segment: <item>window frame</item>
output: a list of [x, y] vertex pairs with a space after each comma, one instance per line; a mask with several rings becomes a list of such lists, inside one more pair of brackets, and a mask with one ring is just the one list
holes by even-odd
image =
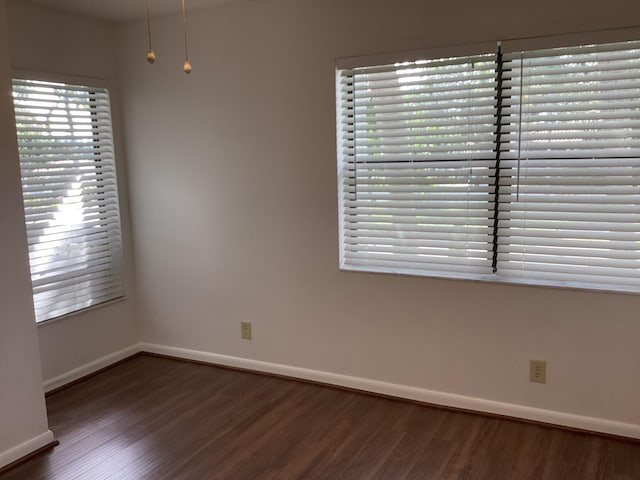
[[[113, 153], [113, 167], [115, 171], [115, 206], [117, 210], [117, 233], [119, 245], [119, 253], [116, 267], [119, 273], [119, 284], [120, 294], [111, 298], [52, 317], [35, 321], [37, 327], [45, 325], [111, 305], [119, 303], [127, 300], [124, 234], [122, 216], [122, 198], [120, 194], [122, 190], [122, 181], [119, 172], [120, 166], [118, 142], [114, 119], [117, 115], [113, 100], [114, 96], [111, 82], [104, 78], [85, 76], [16, 68], [12, 68], [10, 72], [12, 80], [58, 83], [72, 87], [82, 87], [106, 90], [109, 100], [109, 117], [111, 138], [110, 143]], [[91, 114], [91, 124], [95, 125], [96, 119]], [[29, 259], [30, 280], [31, 278], [31, 260]], [[18, 162], [22, 162], [18, 153]], [[21, 173], [21, 187], [23, 186]], [[32, 300], [34, 295], [32, 287]], [[27, 218], [23, 217], [25, 223]]]
[[[600, 284], [589, 285], [567, 281], [546, 281], [541, 279], [517, 278], [502, 275], [500, 271], [489, 273], [429, 272], [398, 268], [384, 268], [372, 266], [345, 266], [344, 261], [345, 248], [344, 217], [345, 201], [343, 191], [344, 172], [342, 155], [343, 137], [341, 130], [341, 117], [342, 99], [340, 93], [340, 71], [362, 67], [373, 67], [405, 62], [413, 62], [421, 60], [436, 60], [445, 58], [478, 55], [499, 51], [503, 53], [523, 50], [530, 51], [586, 45], [595, 45], [640, 40], [640, 29], [635, 27], [622, 29], [561, 35], [550, 37], [539, 37], [519, 39], [509, 39], [498, 42], [485, 43], [419, 50], [408, 52], [343, 58], [336, 60], [336, 148], [338, 160], [337, 181], [338, 179], [339, 269], [344, 271], [400, 274], [432, 278], [476, 281], [505, 284], [590, 291], [605, 291], [614, 293], [631, 294], [640, 293], [640, 284], [629, 287]], [[501, 237], [497, 236], [494, 241], [500, 242]]]

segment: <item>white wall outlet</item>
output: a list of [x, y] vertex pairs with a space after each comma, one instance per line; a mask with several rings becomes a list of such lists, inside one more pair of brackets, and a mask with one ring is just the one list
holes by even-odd
[[247, 340], [251, 340], [252, 338], [252, 326], [251, 322], [241, 322], [241, 338]]
[[532, 382], [546, 384], [546, 369], [547, 365], [546, 361], [538, 360], [530, 360], [530, 381]]

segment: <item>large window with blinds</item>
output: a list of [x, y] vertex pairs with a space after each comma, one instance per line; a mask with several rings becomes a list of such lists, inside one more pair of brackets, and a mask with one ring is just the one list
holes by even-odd
[[640, 41], [532, 51], [496, 52], [479, 55], [343, 68], [337, 70], [337, 121], [340, 237], [340, 265], [344, 269], [415, 274], [622, 291], [640, 291]]
[[123, 296], [121, 273], [121, 237], [109, 95], [105, 88], [19, 79], [13, 79], [13, 93], [21, 171], [23, 196], [36, 322], [49, 320]]

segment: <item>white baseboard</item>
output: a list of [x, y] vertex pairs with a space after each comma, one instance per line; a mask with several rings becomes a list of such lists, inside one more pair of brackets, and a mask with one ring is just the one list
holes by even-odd
[[1, 468], [14, 462], [47, 445], [51, 444], [54, 440], [53, 434], [49, 429], [47, 431], [20, 444], [10, 449], [0, 453], [0, 468]]
[[438, 405], [506, 416], [596, 432], [640, 439], [640, 425], [620, 422], [616, 421], [518, 405], [396, 384], [279, 364], [193, 350], [146, 343], [138, 344], [140, 351], [165, 355], [209, 363], [280, 375], [350, 388], [358, 390], [418, 401]]
[[44, 391], [48, 392], [72, 382], [101, 369], [137, 353], [140, 352], [139, 343], [113, 353], [76, 368], [56, 377], [44, 381]]
[[[49, 392], [139, 352], [149, 352], [208, 363], [285, 376], [343, 387], [438, 405], [507, 416], [596, 432], [640, 439], [640, 425], [537, 408], [513, 404], [391, 383], [280, 364], [175, 347], [146, 343], [140, 343], [101, 358], [44, 382], [44, 391]], [[0, 465], [3, 458], [0, 453]]]

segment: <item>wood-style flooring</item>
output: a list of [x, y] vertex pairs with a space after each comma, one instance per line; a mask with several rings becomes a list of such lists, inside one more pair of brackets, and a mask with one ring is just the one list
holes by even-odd
[[50, 425], [61, 445], [1, 475], [0, 480], [76, 479], [97, 480], [131, 479], [176, 480], [236, 479], [241, 480], [276, 479], [396, 479], [568, 480], [581, 479], [640, 480], [640, 444], [475, 414], [451, 411], [255, 374], [141, 355], [47, 398]]

